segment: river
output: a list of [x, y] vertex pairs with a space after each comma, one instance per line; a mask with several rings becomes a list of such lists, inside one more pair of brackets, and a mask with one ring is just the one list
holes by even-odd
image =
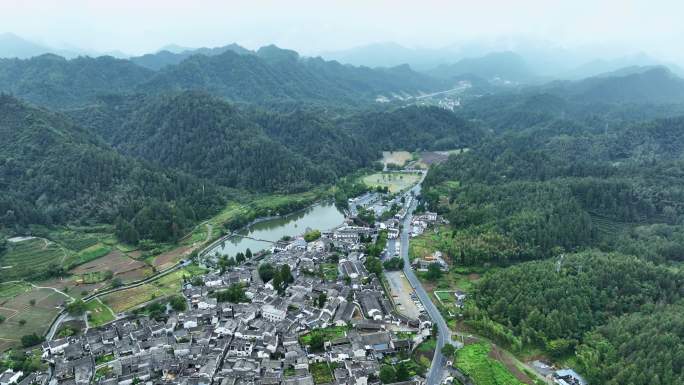
[[[295, 236], [303, 234], [307, 228], [322, 230], [328, 230], [343, 224], [344, 216], [333, 203], [318, 203], [306, 209], [280, 217], [259, 222], [238, 232], [239, 236], [227, 237], [222, 247], [220, 244], [209, 253], [212, 255], [217, 252], [223, 255], [235, 256], [239, 252], [245, 252], [247, 248], [254, 252], [272, 247], [272, 243], [264, 241], [276, 242], [285, 236]], [[241, 236], [248, 236], [251, 238], [245, 238]]]

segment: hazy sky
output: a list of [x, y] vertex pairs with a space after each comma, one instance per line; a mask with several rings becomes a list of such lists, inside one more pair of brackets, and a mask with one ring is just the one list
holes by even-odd
[[0, 0], [0, 32], [12, 32], [27, 38], [56, 46], [74, 46], [97, 51], [119, 50], [133, 54], [148, 52], [170, 43], [193, 47], [223, 45], [232, 41], [251, 48], [271, 43], [308, 54], [329, 50], [337, 50], [370, 43], [392, 41], [409, 46], [439, 47], [476, 39], [519, 38], [548, 40], [565, 47], [608, 45], [622, 47], [629, 51], [643, 51], [671, 60], [682, 61], [684, 36], [684, 0], [606, 0], [499, 0], [442, 1], [438, 0], [339, 0], [259, 0], [243, 1], [223, 0]]

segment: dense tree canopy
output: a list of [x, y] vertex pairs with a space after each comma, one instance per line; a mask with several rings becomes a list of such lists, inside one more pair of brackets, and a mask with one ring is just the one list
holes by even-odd
[[494, 320], [509, 327], [525, 342], [544, 346], [551, 341], [561, 339], [580, 341], [584, 333], [596, 326], [604, 324], [612, 317], [641, 310], [643, 306], [659, 303], [671, 303], [679, 299], [684, 289], [684, 275], [639, 259], [622, 255], [588, 252], [535, 262], [523, 263], [486, 275], [479, 284], [474, 298], [476, 306]]
[[628, 384], [640, 385], [665, 384], [680, 385], [684, 383], [684, 308], [680, 305], [675, 306], [653, 306], [641, 312], [615, 318], [603, 326], [588, 334], [578, 350], [577, 358], [588, 380], [592, 383], [609, 385]]

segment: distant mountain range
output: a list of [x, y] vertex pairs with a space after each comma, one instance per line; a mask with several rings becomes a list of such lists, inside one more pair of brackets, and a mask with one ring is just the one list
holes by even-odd
[[533, 81], [538, 77], [530, 68], [524, 59], [519, 55], [512, 52], [499, 52], [490, 54], [476, 58], [468, 58], [460, 60], [452, 64], [444, 64], [426, 72], [430, 75], [440, 78], [450, 79], [465, 75], [474, 75], [481, 78], [501, 84], [522, 83]]
[[324, 58], [358, 66], [387, 67], [408, 64], [415, 70], [443, 77], [463, 76], [466, 72], [486, 79], [493, 75], [501, 77], [508, 75], [510, 81], [547, 81], [555, 79], [575, 80], [593, 76], [631, 66], [666, 65], [680, 76], [684, 76], [684, 71], [677, 65], [659, 60], [642, 53], [595, 60], [596, 54], [588, 52], [576, 52], [547, 44], [532, 41], [527, 42], [491, 44], [486, 42], [455, 45], [435, 49], [421, 48], [410, 48], [394, 43], [375, 43], [345, 50], [324, 52], [320, 54]]
[[240, 54], [252, 54], [255, 53], [236, 44], [232, 44], [221, 47], [211, 48], [186, 49], [178, 46], [167, 46], [156, 53], [139, 56], [130, 58], [130, 60], [139, 65], [154, 70], [159, 70], [170, 65], [175, 65], [194, 55], [214, 56], [219, 55], [225, 52], [230, 51]]
[[[576, 80], [594, 76], [626, 67], [639, 66], [665, 65], [680, 76], [684, 76], [684, 69], [673, 63], [664, 62], [643, 53], [602, 59], [593, 59], [590, 53], [581, 53], [553, 46], [548, 43], [531, 41], [513, 43], [500, 42], [496, 44], [484, 41], [459, 44], [438, 48], [409, 48], [393, 42], [375, 43], [344, 50], [321, 52], [321, 58], [355, 66], [391, 68], [408, 64], [413, 70], [445, 79], [462, 78], [466, 76], [474, 76], [489, 81], [508, 83], [536, 83], [557, 79]], [[13, 58], [26, 59], [49, 53], [64, 57], [68, 59], [83, 56], [95, 57], [105, 55], [121, 58], [126, 58], [143, 67], [157, 71], [168, 66], [176, 65], [194, 55], [215, 56], [230, 51], [243, 55], [253, 55], [257, 53], [236, 44], [207, 48], [194, 48], [171, 44], [164, 46], [157, 52], [131, 57], [119, 51], [107, 52], [95, 52], [76, 48], [60, 49], [40, 44], [10, 33], [0, 34], [0, 58]]]
[[[0, 59], [0, 91], [52, 108], [77, 108], [93, 103], [104, 95], [119, 94], [132, 95], [140, 93], [157, 95], [181, 91], [201, 91], [230, 101], [266, 105], [290, 103], [309, 103], [319, 105], [354, 106], [376, 101], [405, 101], [411, 97], [452, 89], [458, 82], [468, 82], [479, 94], [496, 92], [499, 87], [524, 88], [534, 83], [545, 91], [564, 97], [611, 103], [680, 103], [682, 80], [665, 67], [635, 65], [613, 68], [620, 64], [657, 62], [643, 55], [585, 65], [574, 74], [594, 73], [582, 81], [561, 81], [549, 82], [522, 56], [514, 52], [497, 52], [478, 57], [466, 58], [422, 72], [417, 72], [408, 65], [372, 68], [301, 56], [296, 52], [271, 45], [252, 51], [233, 43], [223, 47], [191, 49], [175, 46], [159, 52], [128, 59], [118, 59], [108, 56], [94, 58], [85, 56], [69, 60], [54, 54], [45, 54], [27, 59]], [[12, 43], [14, 56], [29, 56], [45, 48], [8, 34], [3, 41]], [[381, 49], [403, 51], [401, 46], [383, 45]], [[592, 72], [608, 68], [610, 72]], [[8, 43], [4, 52], [11, 52]]]
[[346, 50], [321, 52], [320, 56], [329, 60], [335, 60], [345, 64], [350, 64], [358, 66], [381, 67], [391, 67], [406, 64], [419, 71], [430, 70], [442, 64], [452, 63], [463, 57], [457, 51], [446, 49], [440, 50], [413, 48], [408, 48], [396, 43], [387, 42], [385, 43], [376, 43], [357, 47]]
[[543, 87], [546, 91], [559, 95], [584, 102], [595, 103], [625, 103], [648, 104], [671, 104], [684, 103], [684, 79], [680, 78], [667, 68], [662, 66], [648, 66], [642, 67], [634, 66], [588, 78], [579, 81], [557, 82], [551, 83]]
[[[448, 82], [415, 72], [407, 66], [378, 69], [351, 66], [316, 58], [302, 58], [294, 51], [268, 46], [254, 52], [232, 45], [217, 49], [175, 54], [168, 52], [134, 60], [116, 59], [112, 57], [81, 57], [70, 60], [51, 54], [25, 59], [0, 59], [0, 91], [10, 93], [38, 104], [59, 108], [71, 108], [91, 104], [98, 96], [109, 94], [161, 93], [188, 90], [201, 90], [228, 100], [253, 103], [294, 102], [331, 103], [351, 105], [372, 101], [380, 95], [391, 97], [394, 93], [405, 95], [438, 91], [448, 88]], [[137, 64], [142, 59], [151, 67], [163, 67], [155, 71]], [[162, 65], [163, 60], [168, 60], [168, 64]]]
[[120, 51], [100, 52], [90, 51], [77, 48], [57, 48], [30, 41], [14, 34], [10, 33], [0, 33], [0, 58], [13, 58], [26, 59], [46, 54], [53, 54], [68, 58], [75, 58], [81, 56], [93, 56], [93, 57], [106, 55], [120, 58], [124, 58], [128, 56]]

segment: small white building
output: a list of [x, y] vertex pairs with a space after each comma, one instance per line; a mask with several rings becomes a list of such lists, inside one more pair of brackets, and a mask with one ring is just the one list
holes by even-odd
[[286, 310], [278, 308], [272, 305], [268, 304], [262, 307], [262, 317], [267, 320], [273, 322], [279, 322], [285, 319], [287, 314]]

